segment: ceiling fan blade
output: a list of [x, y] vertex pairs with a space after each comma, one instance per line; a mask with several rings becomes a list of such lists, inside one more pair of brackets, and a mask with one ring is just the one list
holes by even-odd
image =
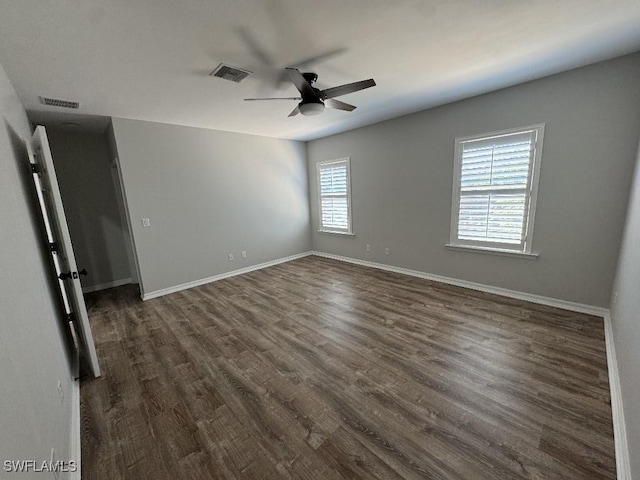
[[343, 85], [326, 89], [321, 91], [321, 98], [325, 99], [329, 99], [344, 95], [368, 88], [372, 87], [376, 85], [375, 81], [373, 79], [365, 80]]
[[317, 97], [317, 95], [311, 86], [304, 77], [297, 69], [293, 68], [286, 68], [289, 77], [303, 97]]
[[339, 48], [314, 56], [299, 60], [290, 64], [300, 67], [304, 67], [318, 63], [327, 59], [334, 56], [344, 53], [346, 50], [346, 48]]
[[[290, 62], [289, 65], [295, 65], [299, 70], [301, 66], [302, 67], [307, 67], [321, 62], [331, 57], [333, 57], [346, 52], [346, 48], [339, 48], [311, 57], [306, 58], [295, 62]], [[285, 82], [290, 78], [285, 70], [278, 78], [275, 87], [276, 89], [280, 89]]]
[[248, 48], [250, 52], [255, 57], [264, 65], [268, 67], [275, 67], [276, 63], [273, 58], [269, 55], [267, 51], [263, 49], [260, 43], [253, 35], [250, 31], [243, 27], [237, 27], [236, 30], [239, 36]]
[[298, 106], [296, 106], [292, 112], [288, 115], [288, 117], [292, 117], [295, 116], [300, 113]]
[[272, 97], [270, 98], [246, 98], [243, 100], [248, 101], [253, 101], [272, 100], [293, 100], [300, 101], [302, 97]]
[[345, 103], [338, 100], [332, 99], [328, 99], [324, 101], [326, 107], [327, 107], [340, 110], [348, 111], [352, 111], [357, 108], [356, 106]]

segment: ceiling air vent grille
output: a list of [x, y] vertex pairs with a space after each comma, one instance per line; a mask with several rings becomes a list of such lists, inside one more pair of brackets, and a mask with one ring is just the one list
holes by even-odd
[[211, 72], [210, 76], [213, 76], [238, 83], [244, 79], [253, 72], [248, 71], [235, 67], [221, 63], [216, 69]]
[[45, 105], [65, 108], [78, 109], [79, 107], [79, 102], [70, 101], [64, 100], [45, 97], [40, 96], [39, 98], [41, 103]]

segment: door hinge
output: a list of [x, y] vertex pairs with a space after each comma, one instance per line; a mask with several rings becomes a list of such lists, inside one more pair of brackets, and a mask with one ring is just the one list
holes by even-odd
[[40, 174], [41, 172], [41, 170], [38, 164], [36, 163], [32, 163], [30, 164], [31, 168], [31, 172], [34, 174]]
[[49, 246], [51, 252], [56, 252], [56, 254], [59, 250], [58, 251], [58, 246], [56, 242], [51, 242], [50, 241]]

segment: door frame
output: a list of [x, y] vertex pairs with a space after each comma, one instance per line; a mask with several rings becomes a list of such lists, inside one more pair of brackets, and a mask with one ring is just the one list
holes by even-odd
[[139, 263], [133, 230], [133, 226], [125, 188], [123, 178], [119, 157], [115, 156], [111, 162], [111, 167], [116, 169], [118, 180], [117, 185], [114, 185], [121, 201], [125, 217], [124, 219], [128, 233], [129, 239], [127, 247], [130, 254], [130, 259], [132, 272], [137, 278], [137, 282], [139, 286], [139, 292], [142, 299], [144, 296], [144, 291], [143, 280], [140, 271]]

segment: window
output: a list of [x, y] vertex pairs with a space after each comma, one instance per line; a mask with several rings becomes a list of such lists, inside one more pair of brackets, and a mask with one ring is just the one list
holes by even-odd
[[344, 159], [332, 160], [318, 163], [318, 181], [320, 212], [320, 231], [336, 233], [352, 234], [351, 208], [350, 187], [350, 158], [342, 158]]
[[512, 252], [531, 253], [531, 242], [544, 128], [544, 124], [478, 136], [456, 139], [450, 246], [458, 246]]

